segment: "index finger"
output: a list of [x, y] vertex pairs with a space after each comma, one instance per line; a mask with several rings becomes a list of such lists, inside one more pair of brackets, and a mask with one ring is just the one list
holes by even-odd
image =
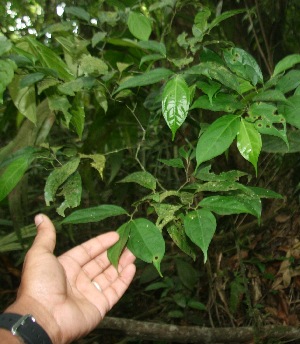
[[107, 232], [109, 233], [102, 234], [83, 243], [75, 247], [61, 255], [61, 258], [65, 256], [70, 258], [78, 263], [81, 267], [99, 255], [104, 252], [118, 241], [119, 237], [118, 232]]

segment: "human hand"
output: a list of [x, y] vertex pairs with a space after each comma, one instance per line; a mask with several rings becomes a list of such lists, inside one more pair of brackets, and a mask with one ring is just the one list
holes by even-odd
[[100, 235], [68, 251], [57, 258], [53, 254], [56, 242], [56, 234], [54, 226], [46, 215], [37, 215], [35, 221], [37, 228], [37, 235], [32, 246], [25, 257], [22, 277], [16, 301], [5, 311], [21, 314], [31, 313], [48, 334], [54, 344], [68, 343], [85, 335], [95, 328], [105, 315], [121, 297], [127, 289], [135, 274], [134, 257], [132, 253], [126, 249], [120, 258], [118, 272], [110, 263], [107, 257], [107, 249], [119, 240], [117, 232], [111, 232]]

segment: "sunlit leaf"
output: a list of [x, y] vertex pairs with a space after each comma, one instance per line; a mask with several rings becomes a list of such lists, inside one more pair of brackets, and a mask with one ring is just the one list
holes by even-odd
[[119, 259], [127, 243], [130, 233], [130, 223], [127, 222], [122, 225], [118, 228], [117, 232], [119, 235], [119, 239], [117, 243], [108, 249], [107, 254], [109, 260], [113, 266], [117, 269], [118, 269]]
[[272, 77], [274, 77], [279, 74], [291, 68], [297, 64], [300, 63], [300, 54], [293, 54], [285, 57], [276, 64]]
[[139, 218], [134, 220], [130, 222], [130, 226], [131, 230], [129, 239], [127, 244], [129, 249], [136, 257], [141, 259], [146, 262], [153, 263], [159, 274], [162, 276], [160, 269], [160, 264], [165, 252], [165, 242], [161, 233], [157, 227], [153, 223], [148, 220], [143, 218]]
[[153, 175], [148, 172], [144, 171], [140, 171], [142, 172], [136, 172], [132, 173], [124, 178], [120, 181], [119, 182], [125, 183], [132, 182], [136, 183], [144, 187], [149, 189], [154, 190], [156, 189], [156, 179]]
[[79, 210], [75, 211], [67, 217], [62, 221], [62, 224], [70, 224], [68, 223], [75, 224], [97, 222], [101, 221], [109, 217], [115, 217], [113, 216], [123, 215], [127, 214], [126, 210], [118, 206], [112, 205], [102, 205], [94, 207]]
[[197, 145], [196, 152], [196, 158], [198, 167], [202, 163], [211, 159], [225, 152], [229, 147], [233, 141], [237, 134], [239, 126], [240, 118], [234, 115], [227, 115], [221, 117], [211, 124], [205, 132], [201, 135]]
[[128, 23], [128, 28], [132, 35], [137, 38], [143, 41], [147, 41], [149, 38], [152, 31], [151, 23], [150, 19], [145, 16], [141, 13], [139, 13], [131, 11], [129, 14], [128, 20], [127, 25]]
[[59, 187], [76, 171], [78, 166], [80, 162], [80, 158], [75, 158], [66, 163], [62, 167], [56, 168], [51, 172], [47, 179], [44, 191], [45, 200], [47, 207], [48, 205], [49, 207], [50, 203], [54, 201], [55, 195]]
[[199, 247], [200, 247], [204, 255], [204, 263], [207, 259], [207, 253], [209, 245], [212, 239], [216, 229], [216, 220], [213, 214], [209, 211], [205, 209], [197, 209], [199, 210], [189, 212], [184, 219], [184, 225], [185, 231], [187, 235], [191, 240], [193, 242]]
[[253, 124], [246, 121], [242, 117], [240, 124], [239, 130], [237, 134], [237, 146], [240, 153], [247, 161], [251, 162], [255, 169], [257, 176], [257, 164], [260, 153], [262, 147], [262, 143], [261, 136]]
[[189, 108], [190, 98], [189, 89], [185, 81], [181, 76], [177, 75], [167, 83], [164, 89], [162, 97], [162, 109], [163, 115], [167, 124], [172, 132], [172, 138], [174, 141], [175, 134], [178, 129], [183, 123], [186, 119]]
[[71, 175], [63, 185], [62, 187], [62, 191], [56, 195], [60, 196], [64, 196], [65, 200], [63, 202], [57, 209], [57, 213], [62, 216], [64, 217], [65, 215], [64, 213], [67, 208], [74, 208], [80, 205], [81, 199], [82, 188], [81, 177], [78, 171], [75, 172], [75, 173]]

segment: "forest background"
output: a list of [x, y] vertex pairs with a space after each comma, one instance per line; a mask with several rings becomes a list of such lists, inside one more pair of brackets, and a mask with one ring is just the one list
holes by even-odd
[[108, 254], [114, 265], [126, 245], [138, 256], [136, 279], [126, 295], [97, 329], [79, 343], [170, 343], [174, 342], [237, 343], [284, 343], [300, 339], [299, 323], [300, 259], [299, 228], [300, 73], [300, 5], [298, 0], [182, 1], [170, 0], [148, 1], [125, 0], [71, 1], [1, 1], [0, 6], [0, 275], [1, 309], [13, 300], [20, 278], [22, 261], [35, 233], [32, 220], [35, 213], [44, 212], [54, 220], [59, 234], [57, 254], [95, 235], [113, 229], [120, 233], [121, 240]]

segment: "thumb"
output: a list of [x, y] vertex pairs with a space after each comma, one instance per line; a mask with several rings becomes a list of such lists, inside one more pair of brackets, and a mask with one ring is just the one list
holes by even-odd
[[37, 228], [37, 234], [33, 243], [32, 248], [33, 249], [38, 249], [45, 252], [53, 253], [56, 243], [56, 233], [55, 228], [53, 224], [49, 218], [45, 215], [43, 214], [39, 214], [35, 216], [35, 224]]

